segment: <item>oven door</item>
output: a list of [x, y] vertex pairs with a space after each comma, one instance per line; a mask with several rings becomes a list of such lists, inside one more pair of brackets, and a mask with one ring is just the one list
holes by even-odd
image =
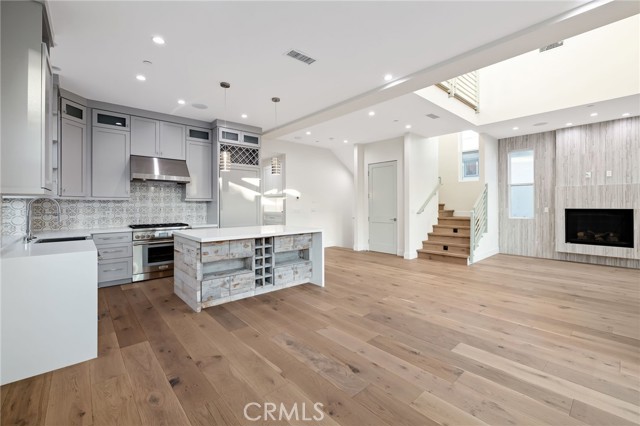
[[133, 242], [133, 281], [138, 281], [169, 276], [173, 275], [174, 252], [173, 251], [174, 245], [172, 239], [165, 239], [146, 242]]

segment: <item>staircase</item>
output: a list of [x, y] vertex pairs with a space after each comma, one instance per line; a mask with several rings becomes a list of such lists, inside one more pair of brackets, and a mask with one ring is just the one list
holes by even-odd
[[470, 253], [470, 218], [466, 217], [454, 217], [454, 210], [445, 210], [445, 204], [439, 204], [439, 209], [438, 224], [433, 226], [433, 232], [429, 233], [427, 241], [423, 241], [423, 249], [418, 249], [418, 258], [441, 261], [456, 264], [467, 265]]

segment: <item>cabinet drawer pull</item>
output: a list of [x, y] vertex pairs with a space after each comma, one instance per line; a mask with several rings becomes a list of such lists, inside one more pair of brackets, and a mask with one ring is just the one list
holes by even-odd
[[103, 272], [120, 271], [124, 270], [124, 268], [114, 268], [110, 269], [103, 269]]
[[113, 250], [104, 250], [100, 252], [105, 254], [108, 253], [116, 253], [124, 251], [120, 249], [115, 249]]
[[113, 239], [117, 240], [120, 239], [127, 238], [126, 236], [122, 236], [118, 237], [98, 237], [104, 240], [115, 240]]

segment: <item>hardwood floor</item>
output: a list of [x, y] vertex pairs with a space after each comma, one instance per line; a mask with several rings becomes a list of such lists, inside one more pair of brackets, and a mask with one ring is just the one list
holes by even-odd
[[[391, 425], [631, 425], [640, 423], [640, 271], [499, 255], [468, 267], [436, 262], [408, 261], [392, 256], [331, 248], [326, 250], [326, 288], [305, 285], [208, 309], [197, 315], [173, 294], [171, 278], [99, 290], [99, 358], [1, 387], [2, 425], [252, 425], [256, 424]], [[297, 405], [298, 418], [251, 421], [244, 418], [245, 405], [254, 402], [267, 407], [283, 405], [289, 415]], [[322, 403], [323, 421], [304, 421], [301, 404], [305, 403], [305, 418], [320, 417], [313, 404]], [[253, 419], [263, 413], [255, 404], [246, 411]]]

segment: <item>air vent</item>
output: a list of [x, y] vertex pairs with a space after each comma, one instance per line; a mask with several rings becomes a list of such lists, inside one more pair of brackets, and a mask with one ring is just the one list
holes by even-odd
[[426, 114], [426, 116], [432, 119], [436, 119], [440, 118], [440, 117], [434, 114], [430, 113], [431, 114]]
[[540, 53], [553, 49], [559, 47], [563, 45], [563, 41], [558, 41], [560, 42], [556, 42], [541, 48], [539, 50]]
[[316, 60], [305, 54], [299, 51], [292, 49], [286, 53], [286, 55], [304, 63], [308, 65], [309, 65], [315, 62]]
[[548, 122], [540, 122], [533, 124], [533, 126], [543, 126], [548, 124]]

